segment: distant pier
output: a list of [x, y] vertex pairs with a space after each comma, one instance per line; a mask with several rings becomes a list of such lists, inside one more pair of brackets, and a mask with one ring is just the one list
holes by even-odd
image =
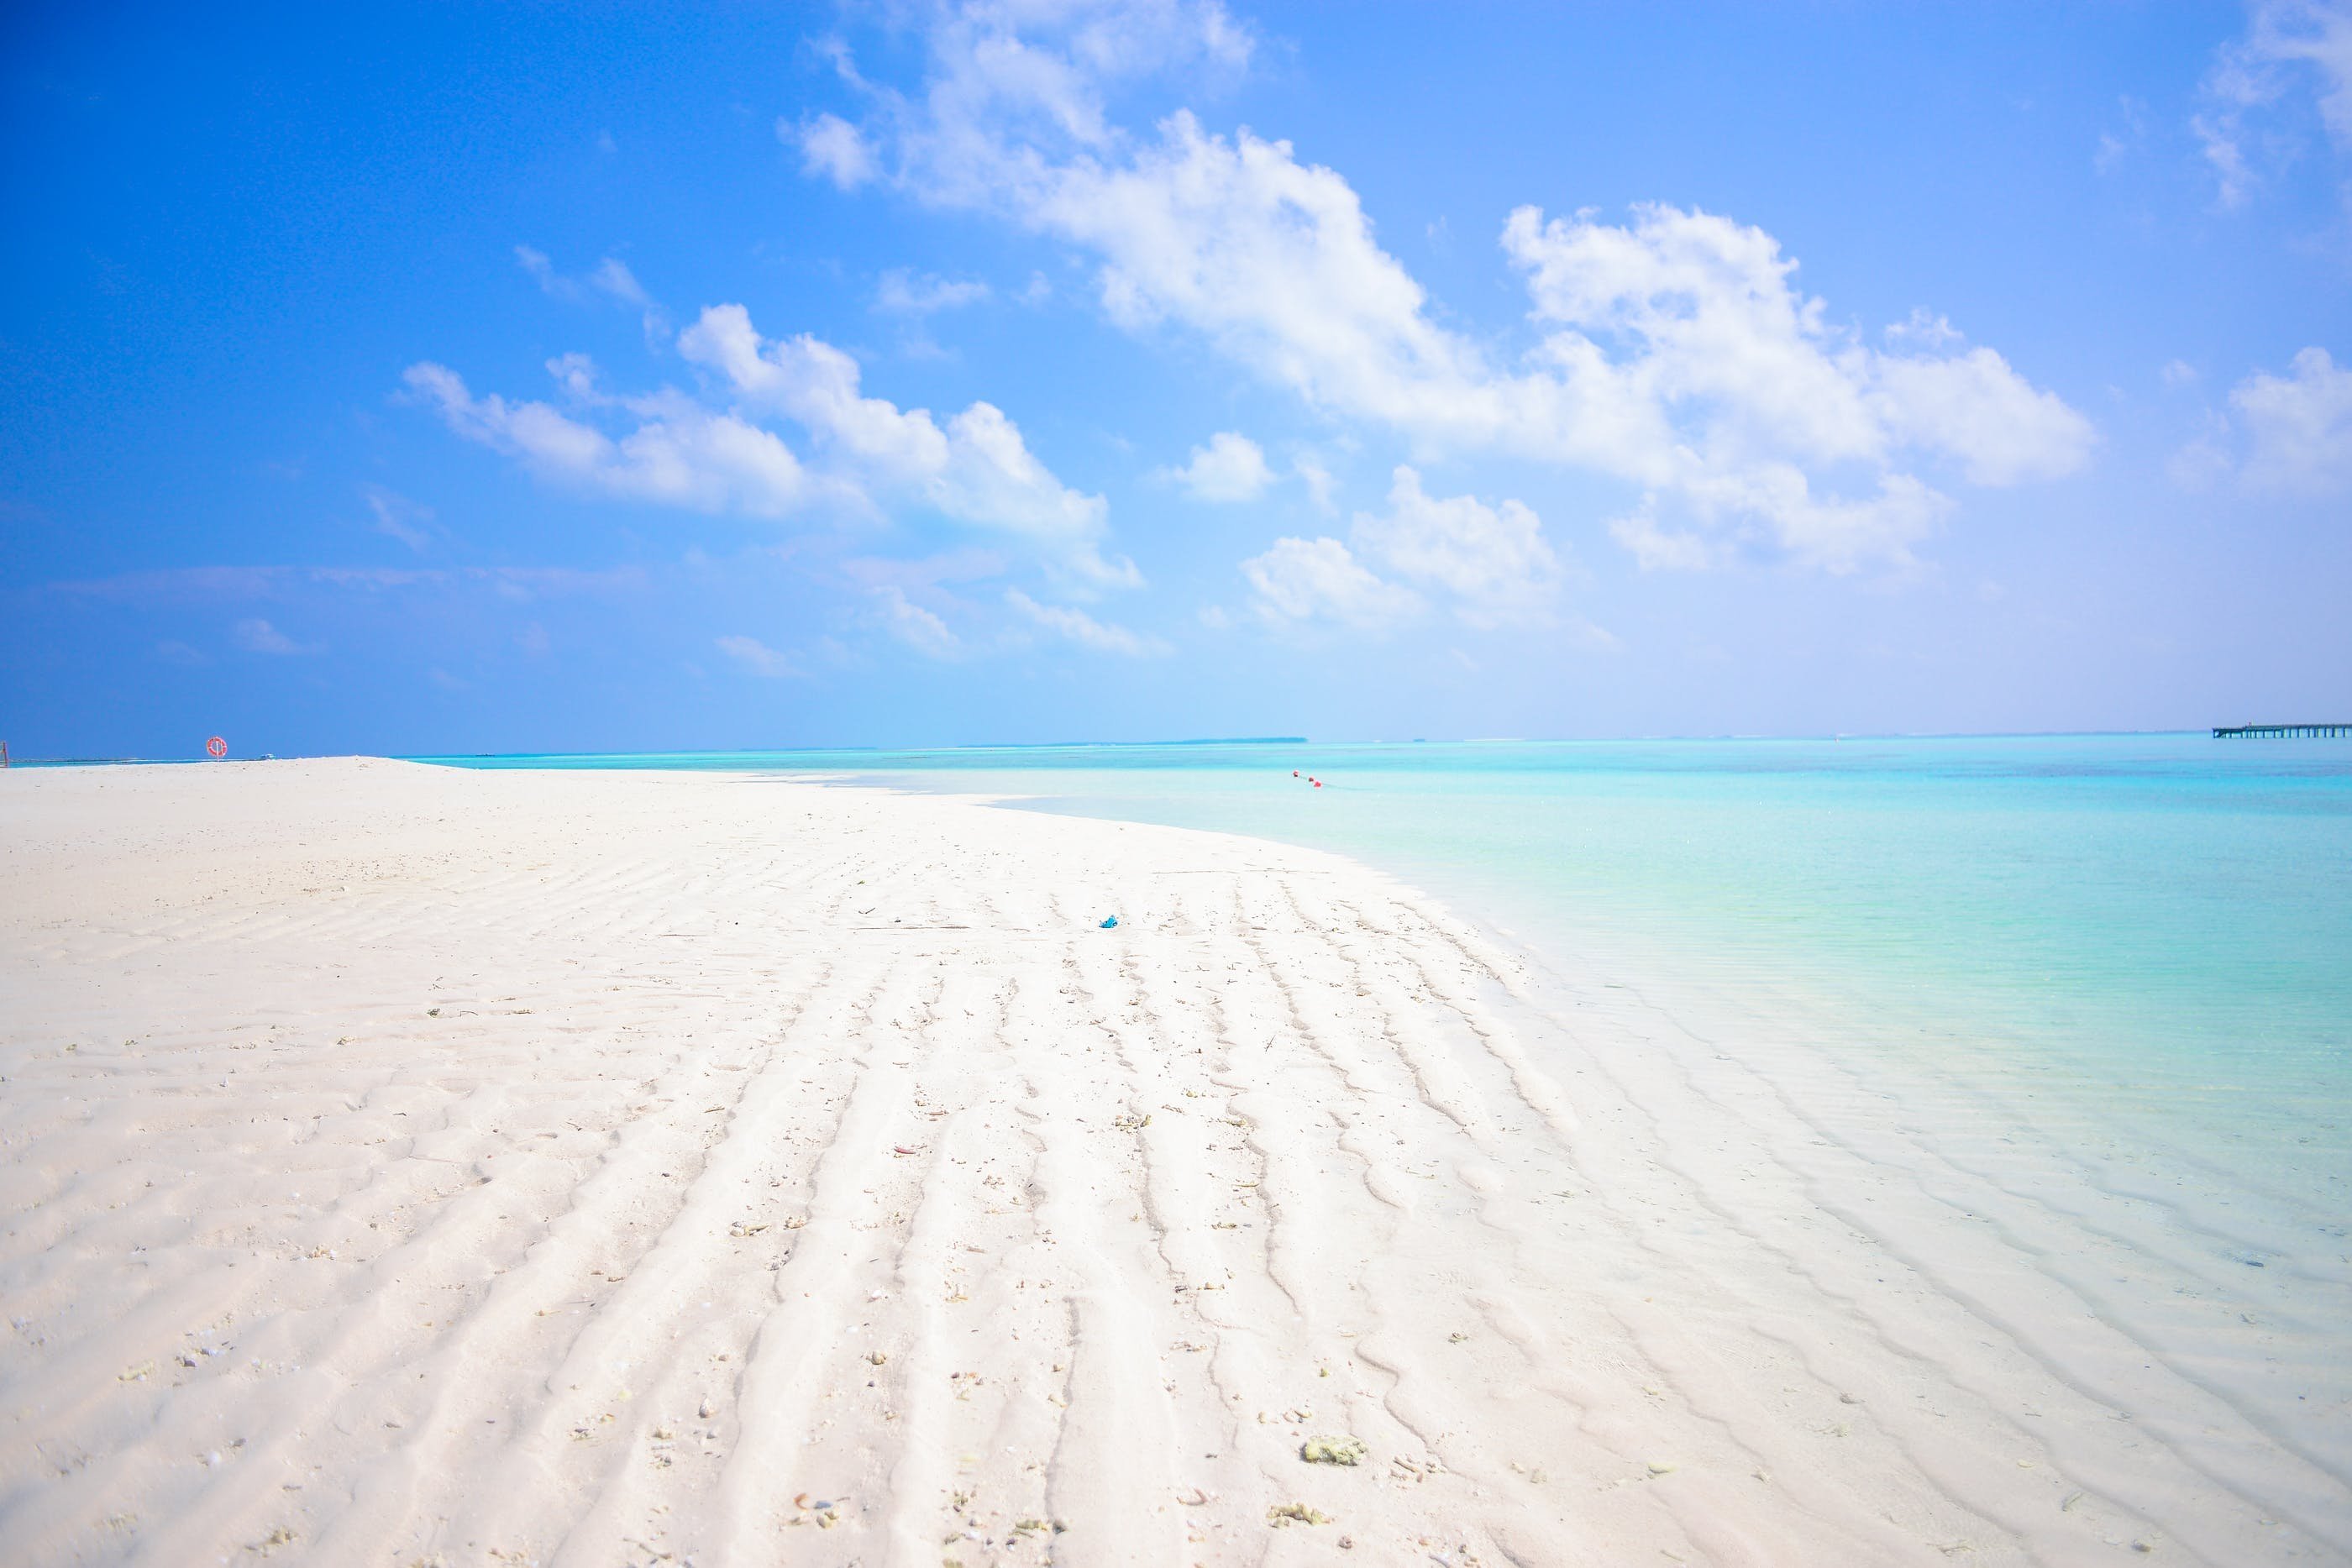
[[2251, 725], [2212, 727], [2211, 734], [2214, 738], [2263, 738], [2340, 737], [2352, 737], [2352, 724], [2287, 724], [2284, 725]]

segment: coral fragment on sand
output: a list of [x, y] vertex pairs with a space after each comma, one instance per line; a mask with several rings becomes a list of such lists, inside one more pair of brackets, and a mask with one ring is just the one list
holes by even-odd
[[1360, 1463], [1369, 1454], [1368, 1445], [1352, 1435], [1311, 1437], [1301, 1445], [1298, 1455], [1304, 1462], [1353, 1467]]

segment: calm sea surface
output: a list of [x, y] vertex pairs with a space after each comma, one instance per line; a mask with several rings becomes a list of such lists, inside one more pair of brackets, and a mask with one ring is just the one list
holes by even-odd
[[434, 759], [475, 766], [753, 769], [1016, 798], [1028, 809], [1244, 832], [1339, 852], [1401, 875], [1512, 933], [1554, 964], [1602, 969], [1709, 997], [1711, 1007], [1781, 1006], [1885, 1051], [1949, 1051], [1990, 1071], [2006, 1064], [2147, 1093], [2167, 1112], [2287, 1118], [2341, 1156], [2352, 1100], [2352, 741], [2216, 741], [2200, 735], [1973, 738], [1332, 745], [1269, 743]]
[[[2242, 1505], [2267, 1528], [2287, 1518], [2335, 1561], [2352, 1561], [2352, 741], [2231, 741], [2169, 736], [1868, 740], [1091, 747], [955, 751], [443, 759], [476, 766], [746, 769], [1001, 798], [1025, 809], [1234, 831], [1339, 852], [1400, 876], [1514, 937], [1538, 960], [1549, 1017], [1646, 1115], [1672, 1171], [1738, 1235], [1867, 1236], [1889, 1260], [1876, 1281], [1933, 1290], [1983, 1328], [1944, 1347], [1946, 1391], [1964, 1404], [2024, 1355], [2187, 1467], [2182, 1523]], [[1879, 1342], [1912, 1344], [1922, 1297], [1870, 1292], [1821, 1299], [1821, 1312], [1858, 1313]], [[1806, 1192], [1796, 1227], [1771, 1229], [1771, 1192]]]

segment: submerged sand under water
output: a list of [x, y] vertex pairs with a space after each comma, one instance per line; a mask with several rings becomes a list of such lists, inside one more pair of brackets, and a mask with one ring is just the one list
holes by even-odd
[[349, 760], [0, 774], [0, 1541], [13, 1562], [592, 1563], [1852, 1563], [2340, 1562], [2352, 1558], [2341, 1216], [2214, 1170], [2151, 1169], [2026, 1103], [1869, 1064], [1593, 975], [1553, 974], [1415, 892], [1339, 858], [1219, 834], [1035, 816], [959, 801], [715, 774], [467, 772]]

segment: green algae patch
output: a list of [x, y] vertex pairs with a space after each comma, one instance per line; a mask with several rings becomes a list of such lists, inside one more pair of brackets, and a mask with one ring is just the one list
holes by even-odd
[[1369, 1448], [1362, 1440], [1352, 1436], [1342, 1435], [1310, 1437], [1303, 1443], [1299, 1451], [1300, 1457], [1305, 1462], [1354, 1467], [1368, 1456]]

